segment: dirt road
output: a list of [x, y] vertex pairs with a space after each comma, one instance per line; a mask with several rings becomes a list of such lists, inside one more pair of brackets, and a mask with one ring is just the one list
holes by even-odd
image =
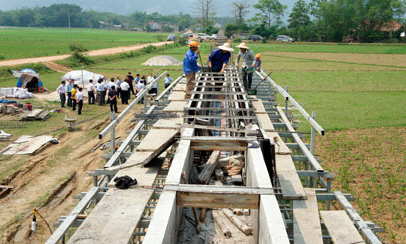
[[[120, 53], [133, 51], [138, 50], [150, 45], [158, 47], [158, 46], [162, 46], [166, 44], [171, 44], [174, 42], [159, 42], [155, 43], [141, 44], [136, 45], [120, 47], [109, 48], [89, 51], [85, 53], [89, 56], [95, 56], [110, 55]], [[60, 60], [62, 60], [69, 57], [70, 55], [71, 54], [67, 54], [63, 55], [52, 56], [40, 57], [31, 58], [17, 59], [0, 61], [0, 67], [8, 66], [12, 66], [26, 64], [30, 63], [49, 62]]]

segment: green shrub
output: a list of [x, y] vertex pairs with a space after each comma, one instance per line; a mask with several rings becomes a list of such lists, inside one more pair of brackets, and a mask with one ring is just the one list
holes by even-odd
[[6, 58], [4, 56], [0, 54], [0, 60], [2, 60]]
[[178, 37], [180, 38], [176, 40], [175, 43], [180, 45], [183, 46], [187, 45], [188, 43], [188, 38], [186, 37]]
[[77, 44], [70, 44], [69, 46], [69, 50], [72, 52], [80, 52], [89, 51], [82, 46], [83, 45]]
[[243, 40], [240, 38], [237, 38], [233, 39], [233, 42], [241, 42]]
[[166, 37], [165, 39], [165, 36], [161, 35], [157, 35], [156, 38], [159, 42], [165, 41]]
[[72, 66], [89, 65], [95, 63], [91, 59], [84, 55], [80, 52], [78, 51], [74, 51], [70, 58], [70, 62]]
[[154, 53], [152, 52], [156, 51], [157, 47], [150, 45], [147, 46], [141, 49], [142, 52], [145, 53]]

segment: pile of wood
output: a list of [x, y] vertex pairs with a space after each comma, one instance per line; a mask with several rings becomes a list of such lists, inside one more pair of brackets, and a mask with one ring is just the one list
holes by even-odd
[[7, 115], [13, 115], [22, 111], [21, 109], [16, 106], [12, 104], [0, 104], [0, 114]]
[[[200, 184], [206, 184], [223, 185], [223, 183], [229, 185], [242, 185], [243, 181], [244, 157], [243, 155], [234, 155], [220, 159], [221, 154], [220, 151], [213, 151], [207, 161], [202, 165], [202, 169], [197, 178], [197, 182]], [[228, 239], [233, 237], [233, 233], [236, 234], [236, 228], [247, 236], [252, 235], [253, 230], [252, 223], [247, 222], [246, 217], [250, 215], [249, 209], [234, 209], [224, 208], [222, 209], [213, 209], [212, 212], [213, 219], [217, 225], [219, 234], [224, 238]], [[199, 221], [204, 222], [206, 217], [206, 212], [211, 209], [201, 209]], [[236, 180], [237, 177], [240, 180]], [[240, 237], [240, 234], [236, 235]]]
[[51, 115], [50, 115], [49, 111], [42, 109], [35, 109], [31, 111], [27, 111], [20, 116], [20, 120], [23, 121], [28, 121], [39, 120], [43, 121], [48, 119]]

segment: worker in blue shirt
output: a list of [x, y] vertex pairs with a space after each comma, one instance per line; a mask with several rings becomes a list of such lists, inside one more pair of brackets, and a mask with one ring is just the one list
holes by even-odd
[[67, 105], [68, 107], [72, 107], [73, 106], [72, 97], [72, 90], [74, 86], [74, 80], [72, 79], [71, 78], [66, 86], [66, 90], [68, 101], [67, 100]]
[[231, 56], [230, 52], [234, 51], [234, 50], [229, 43], [226, 43], [221, 46], [218, 47], [219, 49], [213, 51], [209, 57], [208, 63], [210, 68], [212, 72], [224, 72], [225, 67], [226, 67]]
[[194, 87], [193, 81], [195, 80], [195, 75], [200, 69], [197, 64], [198, 54], [199, 56], [200, 52], [199, 49], [198, 51], [199, 45], [197, 41], [192, 41], [189, 45], [190, 49], [186, 52], [183, 62], [183, 71], [186, 76], [187, 81], [186, 92], [185, 98], [189, 99], [190, 98], [190, 94]]

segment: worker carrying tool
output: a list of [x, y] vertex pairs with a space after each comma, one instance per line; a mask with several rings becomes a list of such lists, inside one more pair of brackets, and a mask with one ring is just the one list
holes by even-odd
[[195, 80], [195, 75], [200, 69], [197, 64], [197, 60], [199, 56], [200, 52], [198, 49], [199, 45], [197, 41], [192, 41], [189, 45], [189, 49], [186, 53], [183, 62], [183, 71], [186, 76], [187, 81], [185, 98], [189, 99], [191, 95], [190, 94], [194, 87], [193, 81]]
[[251, 89], [252, 79], [255, 63], [255, 58], [253, 53], [249, 48], [243, 41], [242, 43], [237, 46], [237, 48], [241, 48], [236, 58], [235, 64], [238, 69], [239, 65], [239, 62], [242, 57], [242, 74], [244, 86], [246, 90], [247, 90]]

